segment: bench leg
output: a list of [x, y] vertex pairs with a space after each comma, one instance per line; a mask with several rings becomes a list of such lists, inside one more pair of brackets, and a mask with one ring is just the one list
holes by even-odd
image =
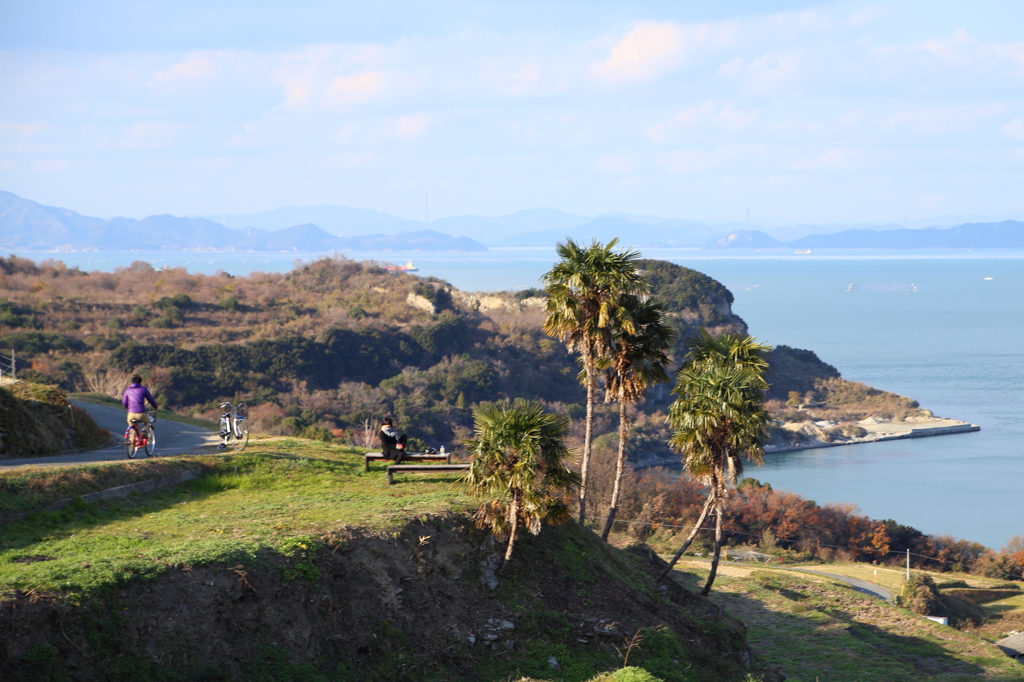
[[389, 469], [387, 472], [388, 485], [393, 485], [394, 482], [393, 477], [393, 472]]
[[365, 472], [369, 473], [370, 471], [370, 461], [369, 459], [364, 457]]

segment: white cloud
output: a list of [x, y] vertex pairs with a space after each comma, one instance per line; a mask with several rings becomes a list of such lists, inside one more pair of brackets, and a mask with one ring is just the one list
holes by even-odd
[[761, 148], [744, 145], [732, 145], [711, 149], [683, 149], [663, 154], [660, 159], [667, 172], [674, 174], [690, 174], [700, 172], [716, 171], [728, 168], [731, 164], [742, 158], [745, 164], [749, 164], [754, 158], [761, 156]]
[[41, 172], [57, 172], [69, 170], [71, 166], [71, 161], [64, 159], [52, 159], [50, 160], [37, 160], [32, 162], [32, 166], [33, 170]]
[[980, 121], [999, 115], [1005, 111], [1005, 105], [1000, 104], [977, 106], [935, 106], [900, 112], [877, 120], [874, 124], [880, 128], [900, 131], [913, 134], [964, 134], [973, 132]]
[[828, 148], [817, 152], [810, 156], [799, 157], [787, 164], [789, 169], [802, 172], [846, 170], [856, 167], [864, 167], [862, 155], [856, 149], [838, 148]]
[[385, 78], [380, 72], [367, 72], [350, 76], [337, 76], [330, 81], [324, 103], [333, 108], [343, 107], [350, 104], [361, 103], [369, 101], [385, 90]]
[[[878, 212], [924, 190], [942, 192], [955, 182], [980, 187], [975, 195], [1006, 211], [1022, 204], [1012, 188], [1021, 183], [1024, 133], [1024, 42], [983, 38], [998, 33], [965, 9], [954, 19], [935, 11], [917, 23], [905, 21], [914, 10], [865, 2], [818, 5], [805, 12], [742, 12], [725, 21], [698, 22], [685, 3], [661, 6], [654, 21], [621, 21], [621, 9], [561, 22], [552, 15], [539, 23], [452, 24], [439, 31], [392, 25], [385, 43], [280, 41], [281, 48], [255, 49], [226, 41], [230, 49], [159, 51], [0, 50], [0, 92], [4, 92], [0, 145], [7, 175], [30, 171], [37, 159], [73, 159], [63, 186], [72, 209], [100, 201], [84, 190], [106, 184], [113, 201], [156, 201], [161, 191], [211, 204], [231, 203], [243, 186], [256, 203], [349, 202], [394, 211], [396, 185], [421, 198], [425, 183], [457, 213], [549, 205], [577, 210], [700, 212], [710, 218], [742, 192], [780, 182], [760, 200], [796, 216], [809, 203], [828, 203], [828, 211]], [[44, 179], [16, 184], [28, 196], [51, 191]], [[242, 150], [233, 166], [203, 165], [204, 160]], [[323, 187], [344, 187], [350, 195], [318, 196]], [[800, 177], [814, 193], [784, 189]]]
[[633, 161], [630, 157], [624, 156], [607, 156], [598, 160], [597, 166], [598, 170], [608, 173], [621, 174], [631, 173], [634, 166]]
[[608, 58], [594, 66], [593, 73], [603, 80], [622, 82], [650, 80], [676, 68], [682, 60], [684, 49], [684, 40], [688, 39], [701, 43], [706, 39], [707, 27], [698, 27], [684, 32], [682, 27], [671, 22], [642, 22], [624, 36], [614, 45]]
[[745, 94], [776, 96], [792, 91], [795, 83], [800, 75], [802, 56], [795, 51], [786, 52], [770, 52], [749, 60], [737, 58], [722, 64], [716, 71], [716, 76], [737, 80], [743, 87]]
[[1024, 118], [1019, 117], [1011, 120], [1005, 124], [1000, 129], [1000, 131], [1009, 137], [1015, 140], [1024, 141]]
[[214, 71], [214, 64], [216, 59], [224, 53], [196, 52], [188, 55], [185, 60], [171, 67], [157, 71], [150, 80], [150, 85], [161, 83], [167, 83], [180, 80], [189, 81], [195, 81], [210, 76]]
[[339, 143], [347, 143], [351, 141], [353, 134], [357, 131], [357, 126], [349, 124], [343, 126], [330, 135], [330, 139]]
[[531, 63], [523, 66], [509, 76], [509, 84], [508, 91], [514, 95], [524, 95], [533, 91], [540, 82], [542, 75], [540, 67], [537, 64]]
[[169, 121], [148, 121], [131, 125], [124, 129], [122, 136], [122, 144], [124, 148], [136, 150], [161, 148], [166, 145], [170, 139], [174, 137], [186, 127], [181, 124]]
[[395, 127], [396, 135], [403, 139], [410, 140], [418, 138], [425, 132], [431, 121], [429, 116], [425, 113], [420, 112], [412, 115], [402, 116], [398, 118]]
[[0, 134], [7, 136], [15, 136], [23, 138], [31, 137], [40, 131], [43, 126], [40, 122], [32, 123], [19, 123], [11, 121], [0, 122]]
[[655, 141], [663, 141], [679, 135], [683, 135], [698, 128], [728, 133], [736, 133], [752, 125], [761, 115], [760, 110], [744, 110], [735, 103], [731, 103], [721, 106], [710, 100], [698, 105], [684, 109], [670, 119], [646, 130], [644, 135]]

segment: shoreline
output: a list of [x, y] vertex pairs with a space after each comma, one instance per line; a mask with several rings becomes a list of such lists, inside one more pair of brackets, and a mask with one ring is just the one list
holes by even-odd
[[846, 439], [839, 441], [820, 441], [800, 444], [768, 445], [763, 449], [766, 455], [772, 454], [877, 442], [938, 436], [981, 431], [980, 425], [951, 419], [940, 419], [936, 418], [917, 422], [886, 422], [868, 425], [860, 424], [868, 429], [869, 433], [863, 437]]

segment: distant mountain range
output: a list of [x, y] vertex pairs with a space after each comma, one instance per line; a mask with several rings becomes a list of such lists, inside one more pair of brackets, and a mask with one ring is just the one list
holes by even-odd
[[411, 223], [416, 229], [401, 230], [391, 235], [380, 233], [345, 238], [330, 234], [314, 224], [306, 223], [272, 231], [255, 227], [230, 229], [219, 223], [200, 217], [151, 216], [140, 220], [125, 218], [101, 219], [82, 215], [68, 209], [44, 206], [0, 190], [0, 250], [52, 251], [193, 250], [228, 251], [435, 251], [484, 251], [487, 247], [466, 236], [455, 237]]
[[951, 227], [908, 229], [892, 224], [880, 226], [804, 225], [773, 230], [775, 236], [743, 223], [708, 224], [697, 221], [611, 213], [589, 218], [543, 207], [497, 217], [467, 215], [440, 219], [430, 223], [404, 219], [374, 210], [325, 205], [314, 207], [285, 207], [259, 213], [199, 217], [151, 216], [142, 219], [86, 217], [68, 209], [45, 206], [0, 190], [0, 250], [47, 251], [179, 250], [300, 252], [359, 251], [483, 251], [490, 247], [550, 247], [569, 237], [582, 242], [619, 238], [622, 245], [640, 247], [685, 247], [715, 249], [799, 249], [1024, 248], [1024, 222], [967, 223]]
[[948, 228], [898, 229], [885, 230], [851, 229], [831, 234], [808, 235], [788, 242], [780, 241], [759, 230], [740, 230], [708, 243], [707, 248], [802, 249], [891, 249], [952, 248], [963, 249], [1024, 248], [1024, 222], [1009, 220], [995, 223], [970, 223]]

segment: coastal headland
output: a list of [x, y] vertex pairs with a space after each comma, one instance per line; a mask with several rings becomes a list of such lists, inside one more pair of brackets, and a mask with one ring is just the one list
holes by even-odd
[[855, 435], [834, 441], [827, 441], [824, 429], [836, 427], [836, 423], [828, 422], [810, 423], [811, 429], [807, 428], [808, 423], [800, 424], [784, 424], [781, 428], [794, 431], [811, 438], [808, 442], [766, 445], [765, 452], [769, 454], [856, 444], [955, 434], [980, 431], [979, 425], [954, 419], [934, 417], [909, 417], [904, 420], [892, 421], [871, 417], [856, 423], [865, 433], [859, 436]]

